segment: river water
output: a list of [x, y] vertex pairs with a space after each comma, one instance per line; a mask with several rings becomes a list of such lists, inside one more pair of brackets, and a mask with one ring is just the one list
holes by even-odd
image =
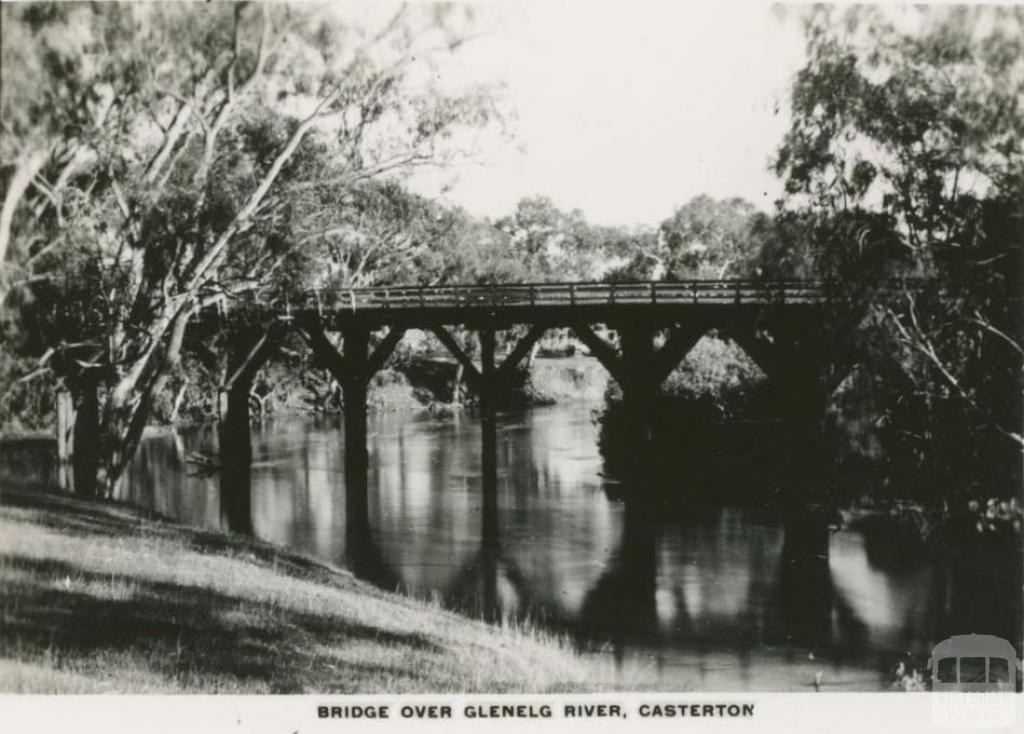
[[1021, 590], [988, 583], [965, 562], [903, 552], [884, 538], [847, 530], [831, 531], [820, 553], [808, 562], [785, 558], [786, 523], [765, 508], [688, 505], [684, 499], [653, 510], [622, 502], [623, 488], [603, 476], [593, 405], [562, 405], [501, 414], [499, 426], [498, 537], [482, 538], [479, 424], [470, 413], [447, 418], [387, 413], [370, 419], [369, 538], [346, 544], [342, 430], [337, 421], [288, 417], [254, 428], [251, 506], [242, 520], [222, 506], [218, 476], [193, 459], [216, 454], [216, 429], [207, 426], [146, 438], [131, 470], [123, 498], [194, 525], [230, 529], [249, 522], [255, 536], [342, 565], [382, 587], [433, 599], [476, 617], [516, 616], [569, 635], [581, 646], [657, 677], [664, 690], [878, 690], [888, 687], [898, 662], [922, 664], [932, 645], [952, 633], [977, 632], [999, 633], [1020, 616], [1012, 601]]

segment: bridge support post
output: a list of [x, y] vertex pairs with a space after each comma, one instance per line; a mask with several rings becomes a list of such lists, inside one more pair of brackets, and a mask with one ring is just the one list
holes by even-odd
[[479, 333], [481, 352], [481, 361], [479, 403], [482, 436], [481, 477], [483, 500], [483, 538], [497, 538], [497, 429], [496, 402], [498, 386], [495, 365], [495, 331], [491, 328], [484, 328]]
[[347, 534], [361, 534], [368, 526], [368, 482], [369, 454], [367, 442], [368, 436], [368, 385], [369, 331], [361, 326], [353, 326], [343, 329], [345, 373], [340, 381], [344, 403], [345, 494]]
[[478, 330], [481, 353], [479, 369], [447, 330], [441, 326], [434, 327], [433, 332], [462, 367], [467, 381], [477, 394], [482, 436], [481, 457], [481, 482], [483, 501], [483, 536], [486, 544], [489, 539], [497, 539], [497, 403], [500, 392], [511, 384], [518, 365], [528, 354], [547, 329], [547, 325], [537, 324], [529, 329], [507, 356], [500, 366], [496, 364], [496, 329], [491, 325]]
[[622, 412], [625, 439], [629, 446], [628, 453], [622, 460], [623, 470], [637, 477], [653, 479], [654, 408], [659, 387], [706, 331], [710, 324], [704, 318], [696, 318], [670, 328], [664, 344], [656, 350], [654, 338], [657, 328], [632, 323], [619, 325], [620, 349], [616, 349], [594, 333], [586, 323], [577, 323], [572, 326], [573, 331], [614, 378], [623, 393]]
[[730, 328], [729, 333], [766, 374], [770, 380], [775, 412], [786, 421], [796, 424], [816, 424], [823, 418], [830, 389], [824, 376], [822, 346], [814, 339], [813, 324], [794, 319], [792, 323], [779, 320], [760, 330], [752, 325], [740, 325]]
[[658, 386], [652, 378], [650, 367], [655, 353], [653, 328], [641, 326], [619, 329], [621, 345], [623, 377], [621, 387], [623, 394], [624, 406], [636, 438], [644, 447], [643, 453], [646, 461], [649, 445], [653, 438], [652, 410]]
[[231, 531], [249, 534], [253, 533], [251, 506], [251, 464], [252, 460], [251, 423], [249, 400], [256, 375], [279, 345], [281, 334], [272, 326], [241, 330], [233, 335], [229, 350], [226, 374], [217, 396], [219, 453], [220, 465], [220, 506], [222, 519]]
[[794, 350], [783, 355], [778, 373], [773, 377], [775, 384], [774, 390], [777, 409], [783, 418], [798, 424], [817, 424], [824, 418], [827, 402], [827, 389], [820, 365], [819, 356], [804, 349]]
[[621, 351], [621, 369], [623, 373], [620, 384], [622, 390], [625, 424], [632, 450], [626, 457], [625, 468], [633, 478], [643, 485], [654, 478], [655, 455], [653, 410], [660, 381], [653, 380], [652, 368], [655, 352], [653, 329], [642, 325], [619, 328]]
[[403, 336], [405, 328], [393, 327], [375, 348], [370, 352], [370, 330], [364, 323], [352, 323], [342, 328], [343, 355], [327, 337], [323, 325], [316, 320], [301, 326], [301, 331], [316, 356], [342, 388], [344, 406], [345, 483], [347, 544], [355, 544], [352, 540], [364, 538], [369, 531], [368, 512], [368, 486], [369, 452], [367, 443], [368, 433], [368, 383], [375, 373], [382, 368]]

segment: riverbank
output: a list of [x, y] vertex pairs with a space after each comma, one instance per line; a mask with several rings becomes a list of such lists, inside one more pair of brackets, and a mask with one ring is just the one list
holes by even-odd
[[610, 660], [576, 654], [570, 642], [515, 623], [493, 626], [458, 616], [429, 603], [378, 590], [342, 570], [244, 536], [193, 529], [118, 503], [85, 501], [43, 491], [0, 487], [0, 587], [3, 598], [0, 644], [0, 693], [278, 693], [301, 692], [388, 693], [411, 692], [532, 692], [589, 691], [637, 687], [640, 676], [616, 671]]

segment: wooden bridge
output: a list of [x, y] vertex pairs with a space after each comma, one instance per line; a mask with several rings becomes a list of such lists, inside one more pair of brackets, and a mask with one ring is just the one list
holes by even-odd
[[[828, 283], [817, 281], [688, 280], [675, 282], [553, 283], [494, 285], [406, 286], [308, 291], [283, 298], [257, 298], [235, 302], [219, 311], [206, 326], [230, 329], [227, 376], [220, 393], [222, 492], [233, 492], [236, 485], [248, 486], [251, 451], [249, 439], [249, 396], [256, 373], [289, 333], [298, 332], [343, 389], [345, 430], [346, 504], [356, 530], [367, 512], [367, 393], [370, 379], [383, 367], [408, 328], [431, 331], [462, 365], [468, 386], [477, 394], [483, 438], [482, 455], [483, 515], [485, 524], [496, 523], [496, 408], [501, 392], [510, 389], [519, 364], [549, 328], [569, 328], [611, 374], [621, 388], [626, 412], [635, 423], [634, 436], [640, 447], [651, 442], [651, 412], [660, 385], [708, 329], [713, 329], [734, 339], [764, 371], [777, 391], [779, 415], [804, 422], [821, 416], [830, 385], [824, 369], [829, 362], [818, 340], [818, 327], [833, 292]], [[478, 348], [470, 350], [448, 329], [454, 325], [477, 333]], [[504, 359], [498, 360], [499, 332], [503, 332]], [[637, 467], [648, 459], [638, 450]]]
[[480, 314], [492, 318], [532, 321], [542, 318], [595, 313], [608, 316], [639, 310], [667, 311], [690, 306], [768, 306], [820, 304], [829, 298], [830, 288], [826, 281], [794, 280], [763, 281], [734, 279], [730, 280], [709, 280], [502, 284], [480, 285], [392, 286], [355, 288], [311, 289], [289, 297], [244, 299], [231, 306], [222, 307], [224, 312], [262, 313], [288, 319], [312, 314], [347, 321], [360, 320], [382, 325], [413, 320], [425, 322], [448, 319], [461, 323]]

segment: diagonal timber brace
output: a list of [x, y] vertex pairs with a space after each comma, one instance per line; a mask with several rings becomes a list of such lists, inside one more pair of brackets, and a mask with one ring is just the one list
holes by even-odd
[[519, 364], [548, 329], [544, 326], [534, 324], [525, 336], [521, 338], [498, 369], [496, 375], [499, 383], [507, 385], [511, 380]]
[[840, 369], [828, 374], [820, 345], [815, 342], [814, 335], [809, 329], [776, 324], [764, 329], [751, 324], [731, 327], [727, 332], [768, 377], [780, 416], [811, 421], [816, 420], [824, 412], [828, 397], [845, 374]]
[[620, 352], [601, 338], [586, 324], [577, 324], [572, 327], [575, 334], [584, 343], [624, 390], [656, 391], [672, 371], [676, 368], [706, 331], [708, 325], [700, 321], [672, 327], [664, 345], [656, 351], [651, 347], [641, 353]]
[[406, 331], [404, 327], [392, 327], [383, 339], [374, 349], [367, 360], [366, 368], [367, 370], [366, 378], [369, 379], [375, 374], [382, 369], [387, 361], [393, 353], [396, 347], [403, 337]]
[[[493, 379], [499, 387], [507, 387], [514, 375], [518, 365], [547, 330], [547, 326], [533, 325], [509, 353], [501, 365], [494, 368]], [[442, 343], [463, 367], [467, 380], [475, 392], [480, 393], [483, 376], [481, 371], [446, 329], [442, 327], [436, 327], [432, 330]]]
[[607, 343], [592, 331], [589, 325], [580, 323], [571, 327], [576, 336], [589, 348], [591, 352], [620, 385], [627, 382], [628, 378], [623, 365], [623, 361], [616, 349]]
[[316, 357], [321, 360], [327, 369], [339, 384], [343, 384], [349, 377], [346, 359], [342, 355], [328, 337], [322, 325], [318, 321], [303, 325], [298, 332], [304, 337]]
[[368, 353], [369, 345], [369, 332], [364, 329], [349, 329], [343, 332], [343, 342], [341, 350], [329, 339], [322, 325], [317, 321], [303, 326], [300, 331], [316, 356], [322, 361], [334, 379], [343, 386], [354, 381], [366, 383], [383, 367], [404, 335], [405, 327], [395, 327], [390, 330], [372, 352]]
[[280, 345], [284, 336], [284, 331], [276, 326], [272, 326], [262, 331], [247, 345], [248, 349], [242, 348], [236, 358], [229, 365], [229, 373], [222, 386], [223, 390], [231, 390], [241, 386], [251, 384], [259, 370], [273, 354]]
[[481, 376], [480, 371], [473, 362], [447, 330], [442, 326], [435, 326], [432, 331], [453, 356], [462, 366], [464, 370], [464, 377], [472, 389], [479, 394], [481, 383]]
[[652, 359], [649, 370], [649, 381], [656, 390], [667, 378], [693, 348], [707, 330], [708, 326], [702, 322], [694, 322], [672, 327], [665, 343]]

